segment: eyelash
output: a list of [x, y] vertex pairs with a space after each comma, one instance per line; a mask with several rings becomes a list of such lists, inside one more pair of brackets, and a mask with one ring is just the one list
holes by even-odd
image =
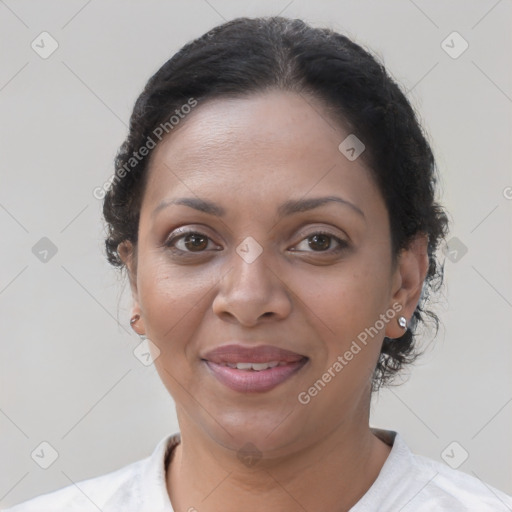
[[[176, 242], [185, 237], [192, 234], [204, 237], [211, 241], [210, 237], [200, 231], [190, 230], [180, 231], [180, 234], [172, 237], [167, 240], [164, 245], [169, 248], [173, 252], [186, 255], [203, 254], [208, 250], [200, 251], [194, 254], [194, 251], [184, 251], [175, 247]], [[324, 235], [336, 241], [339, 245], [336, 249], [328, 249], [324, 251], [292, 251], [295, 252], [309, 252], [315, 254], [331, 254], [340, 252], [348, 248], [349, 243], [327, 231], [319, 230], [320, 231], [315, 231], [309, 234], [298, 243], [302, 242], [316, 235]]]

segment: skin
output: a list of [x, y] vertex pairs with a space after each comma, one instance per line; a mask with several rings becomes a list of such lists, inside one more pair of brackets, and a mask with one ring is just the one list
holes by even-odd
[[[369, 430], [370, 383], [384, 336], [396, 338], [405, 332], [396, 321], [400, 314], [410, 320], [417, 304], [428, 267], [427, 238], [419, 235], [392, 266], [389, 221], [384, 201], [361, 157], [351, 163], [337, 148], [350, 132], [331, 120], [314, 98], [283, 91], [269, 91], [241, 98], [219, 99], [202, 102], [152, 152], [148, 180], [141, 207], [138, 246], [125, 242], [118, 249], [128, 268], [134, 304], [132, 312], [140, 314], [134, 330], [147, 335], [160, 352], [154, 363], [162, 380], [175, 401], [182, 441], [175, 450], [167, 475], [167, 488], [175, 511], [260, 511], [263, 499], [267, 510], [279, 511], [343, 511], [354, 505], [374, 482], [391, 449]], [[251, 346], [270, 344], [305, 355], [310, 360], [296, 375], [266, 393], [241, 393], [229, 389], [211, 376], [200, 355], [232, 340]], [[306, 406], [298, 402], [298, 393], [308, 390], [349, 347], [358, 334], [374, 324], [394, 303], [403, 307]], [[346, 205], [333, 203], [278, 219], [277, 208], [287, 200], [336, 195], [354, 204], [365, 216]], [[163, 200], [194, 196], [212, 201], [227, 210], [222, 218], [181, 205], [172, 205], [151, 214]], [[175, 243], [187, 256], [174, 254], [164, 243], [181, 226], [209, 237], [196, 251], [189, 236]], [[256, 239], [263, 251], [251, 264], [243, 260], [235, 250], [248, 235]], [[252, 467], [241, 462], [236, 454], [250, 442], [262, 456]], [[310, 237], [324, 229], [349, 244], [340, 251], [334, 237], [316, 241]]]

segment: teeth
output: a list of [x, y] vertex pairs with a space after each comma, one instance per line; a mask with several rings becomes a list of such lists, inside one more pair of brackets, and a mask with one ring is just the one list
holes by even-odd
[[283, 365], [287, 363], [281, 363], [277, 361], [270, 361], [272, 362], [262, 363], [241, 362], [236, 364], [230, 363], [224, 363], [231, 368], [235, 368], [241, 370], [249, 370], [260, 371], [275, 367], [279, 365]]

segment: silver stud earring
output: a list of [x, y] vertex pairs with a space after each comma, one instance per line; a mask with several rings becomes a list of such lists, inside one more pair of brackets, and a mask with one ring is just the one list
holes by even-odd
[[404, 316], [400, 316], [397, 321], [401, 328], [407, 329], [407, 321], [405, 317]]

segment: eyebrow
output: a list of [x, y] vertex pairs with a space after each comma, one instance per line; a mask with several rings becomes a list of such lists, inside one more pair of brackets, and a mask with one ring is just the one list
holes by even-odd
[[[295, 213], [307, 211], [314, 209], [326, 204], [333, 202], [348, 206], [365, 219], [365, 215], [361, 209], [352, 203], [342, 198], [335, 196], [320, 197], [305, 199], [295, 199], [289, 200], [278, 207], [278, 217], [282, 218]], [[151, 215], [153, 217], [157, 215], [161, 210], [171, 205], [184, 205], [202, 212], [220, 217], [226, 216], [226, 210], [222, 207], [208, 200], [197, 198], [190, 198], [186, 197], [162, 201], [153, 211]]]

